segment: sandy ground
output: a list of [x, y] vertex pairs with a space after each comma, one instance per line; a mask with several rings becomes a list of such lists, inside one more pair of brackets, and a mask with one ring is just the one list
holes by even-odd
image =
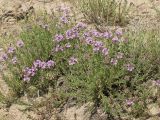
[[[9, 11], [13, 11], [17, 16], [18, 14], [16, 13], [19, 13], [23, 11], [25, 12], [26, 11], [32, 6], [35, 10], [37, 12], [40, 10], [44, 11], [45, 9], [49, 15], [50, 14], [51, 14], [53, 8], [54, 10], [57, 3], [56, 4], [55, 0], [45, 0], [47, 2], [45, 4], [43, 0], [0, 0], [0, 16]], [[140, 26], [148, 26], [150, 23], [153, 27], [154, 24], [157, 24], [157, 21], [152, 20], [155, 19], [155, 11], [152, 9], [152, 5], [150, 1], [148, 0], [130, 0], [128, 1], [133, 3], [135, 8], [136, 8], [133, 13], [134, 14], [136, 14], [136, 16], [132, 22], [131, 23], [131, 27], [135, 27], [135, 29]], [[12, 105], [10, 109], [8, 111], [2, 107], [0, 109], [0, 120], [30, 120], [27, 115], [20, 111], [19, 109], [23, 109], [23, 106], [16, 105]], [[14, 18], [12, 17], [8, 18], [4, 18], [1, 22], [0, 20], [0, 36], [3, 36], [5, 34], [12, 34], [17, 35], [19, 30], [20, 32], [21, 30], [22, 25], [18, 23], [20, 22], [16, 22]], [[84, 108], [87, 106], [81, 106], [83, 107], [79, 108], [74, 107], [65, 111], [65, 117], [69, 119], [67, 120], [75, 120], [75, 115], [76, 113], [77, 118], [76, 120], [86, 120], [84, 119], [86, 118], [82, 117], [84, 112], [85, 114]], [[6, 95], [8, 94], [9, 89], [1, 78], [0, 76], [0, 91]], [[1, 53], [1, 45], [3, 40], [2, 37], [0, 37], [0, 55]], [[160, 7], [160, 0], [155, 0], [155, 5], [159, 5]], [[160, 118], [156, 118], [152, 120], [159, 120]], [[49, 120], [55, 120], [55, 118], [54, 117]], [[34, 116], [34, 113], [28, 113], [31, 114]]]

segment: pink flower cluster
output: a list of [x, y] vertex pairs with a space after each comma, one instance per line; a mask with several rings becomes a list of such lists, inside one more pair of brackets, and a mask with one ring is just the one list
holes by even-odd
[[58, 43], [66, 39], [68, 39], [66, 40], [71, 39], [69, 40], [74, 39], [79, 37], [79, 31], [86, 28], [86, 24], [85, 24], [81, 22], [80, 22], [78, 23], [77, 24], [77, 25], [70, 29], [66, 31], [65, 35], [61, 34], [56, 34], [53, 41], [56, 41]]
[[55, 66], [55, 62], [51, 60], [50, 60], [46, 62], [40, 60], [36, 60], [35, 62], [34, 60], [32, 67], [31, 68], [27, 67], [23, 70], [23, 79], [24, 81], [28, 81], [32, 78], [31, 77], [35, 76], [36, 73], [40, 68], [41, 70], [50, 69]]
[[110, 31], [106, 32], [100, 32], [96, 30], [92, 30], [84, 32], [83, 36], [84, 38], [89, 37], [102, 38], [108, 39], [112, 37], [113, 36], [111, 32]]
[[[123, 33], [123, 30], [120, 28], [116, 29], [113, 33], [109, 31], [104, 32], [100, 32], [96, 30], [91, 30], [83, 31], [82, 34], [82, 39], [80, 36], [80, 30], [82, 30], [86, 29], [87, 25], [81, 22], [77, 24], [77, 25], [70, 29], [66, 31], [65, 35], [59, 34], [55, 35], [55, 41], [58, 43], [66, 39], [67, 40], [72, 40], [76, 38], [80, 38], [78, 39], [81, 40], [87, 45], [92, 46], [94, 52], [99, 52], [103, 54], [101, 55], [108, 56], [109, 52], [109, 49], [105, 47], [105, 44], [101, 41], [94, 40], [94, 39], [99, 38], [111, 40], [113, 44], [119, 43], [124, 41], [122, 37]], [[110, 62], [111, 64], [116, 66], [118, 63], [118, 61], [124, 57], [124, 53], [120, 52], [119, 51], [115, 57], [110, 59]], [[65, 47], [64, 47], [58, 44], [54, 49], [55, 52], [62, 51], [64, 51], [65, 48], [70, 48], [71, 46], [71, 44], [66, 42]], [[127, 70], [131, 72], [132, 71], [134, 70], [134, 66], [131, 64], [127, 64], [126, 67]], [[76, 64], [77, 59], [73, 58], [72, 57], [69, 61], [69, 65], [72, 65], [72, 63]]]
[[[7, 52], [1, 55], [0, 60], [1, 61], [8, 61], [6, 60], [10, 57], [9, 56], [14, 54], [16, 50], [16, 49], [11, 43], [9, 47], [8, 46]], [[16, 45], [18, 48], [22, 48], [24, 46], [24, 42], [22, 40], [18, 40], [16, 44]], [[15, 55], [11, 60], [13, 64], [16, 64], [17, 62], [17, 58]]]
[[104, 45], [102, 41], [96, 41], [92, 39], [94, 38], [90, 37], [86, 37], [85, 41], [86, 43], [87, 44], [92, 46], [93, 48], [94, 53], [95, 52], [99, 52], [99, 51], [105, 56], [109, 54], [109, 49], [104, 47]]

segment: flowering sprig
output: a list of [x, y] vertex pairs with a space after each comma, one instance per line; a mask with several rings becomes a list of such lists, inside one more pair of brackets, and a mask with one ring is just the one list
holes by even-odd
[[[0, 61], [4, 61], [3, 62], [8, 60], [10, 56], [14, 56], [13, 55], [16, 51], [16, 47], [14, 47], [11, 43], [7, 49], [7, 52], [2, 54], [0, 58]], [[16, 45], [19, 49], [20, 48], [24, 47], [25, 44], [24, 43], [22, 40], [18, 40], [16, 43]], [[15, 55], [12, 59], [11, 57], [11, 62], [14, 64], [18, 63], [17, 62], [17, 58]]]
[[10, 45], [8, 48], [8, 52], [6, 53], [10, 54], [15, 52], [15, 48], [14, 47]]
[[1, 61], [6, 61], [8, 59], [8, 55], [5, 53], [1, 55], [0, 60]]
[[31, 68], [27, 67], [23, 70], [23, 79], [24, 81], [28, 81], [32, 78], [31, 77], [35, 76], [36, 72], [39, 70], [51, 69], [51, 68], [55, 66], [55, 62], [51, 60], [50, 60], [46, 62], [40, 60], [36, 60], [35, 62], [34, 60], [32, 67]]

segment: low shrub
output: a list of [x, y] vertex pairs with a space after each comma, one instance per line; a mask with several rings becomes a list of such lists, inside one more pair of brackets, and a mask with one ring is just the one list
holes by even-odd
[[81, 22], [75, 23], [72, 21], [68, 13], [68, 9], [61, 8], [59, 11], [63, 12], [63, 16], [59, 18], [55, 18], [49, 29], [46, 29], [46, 27], [34, 26], [27, 32], [22, 32], [21, 37], [22, 40], [17, 41], [16, 47], [11, 44], [1, 58], [3, 63], [7, 65], [7, 70], [3, 72], [4, 79], [17, 95], [21, 96], [25, 93], [29, 94], [29, 91], [39, 91], [40, 95], [47, 93], [49, 88], [53, 88], [54, 93], [58, 93], [58, 104], [60, 100], [65, 101], [70, 98], [74, 98], [77, 103], [94, 102], [94, 108], [101, 107], [107, 114], [109, 119], [121, 119], [121, 117], [129, 114], [133, 117], [141, 117], [146, 115], [146, 111], [148, 101], [153, 102], [157, 96], [152, 99], [153, 96], [149, 86], [153, 82], [157, 88], [159, 85], [159, 71], [160, 67], [159, 64], [160, 57], [158, 57], [160, 43], [159, 42], [158, 30], [154, 30], [150, 32], [144, 31], [138, 33], [129, 32], [125, 33], [121, 27], [111, 31], [100, 32], [92, 29], [87, 29], [87, 25]]

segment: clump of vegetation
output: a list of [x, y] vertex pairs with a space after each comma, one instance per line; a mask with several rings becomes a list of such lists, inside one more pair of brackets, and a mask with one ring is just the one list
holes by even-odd
[[87, 20], [92, 23], [94, 23], [98, 25], [112, 25], [125, 26], [129, 21], [129, 13], [132, 5], [127, 2], [127, 0], [122, 0], [118, 2], [119, 1], [113, 0], [82, 0], [78, 1], [78, 6], [80, 6], [80, 10], [81, 10], [86, 20]]
[[48, 92], [51, 87], [56, 95], [55, 105], [57, 107], [69, 98], [74, 98], [77, 103], [94, 102], [94, 108], [102, 108], [108, 116], [108, 119], [118, 119], [129, 114], [133, 117], [139, 117], [146, 116], [146, 110], [148, 102], [154, 102], [158, 96], [153, 96], [148, 86], [153, 83], [156, 88], [160, 86], [159, 78], [160, 80], [160, 68], [159, 64], [160, 59], [159, 55], [160, 49], [159, 33], [156, 32], [159, 30], [154, 30], [150, 32], [142, 31], [140, 33], [124, 32], [122, 28], [118, 28], [114, 30], [101, 32], [93, 29], [87, 29], [87, 25], [81, 22], [75, 23], [69, 13], [69, 8], [59, 8], [58, 10], [62, 16], [58, 17], [55, 16], [51, 24], [39, 25], [32, 26], [29, 30], [22, 32], [21, 36], [21, 40], [19, 40], [14, 44], [10, 44], [1, 57], [1, 62], [5, 64], [7, 68], [2, 74], [4, 79], [9, 86], [19, 97], [24, 95], [24, 93], [30, 94], [29, 91], [37, 91], [41, 95], [48, 93]]

